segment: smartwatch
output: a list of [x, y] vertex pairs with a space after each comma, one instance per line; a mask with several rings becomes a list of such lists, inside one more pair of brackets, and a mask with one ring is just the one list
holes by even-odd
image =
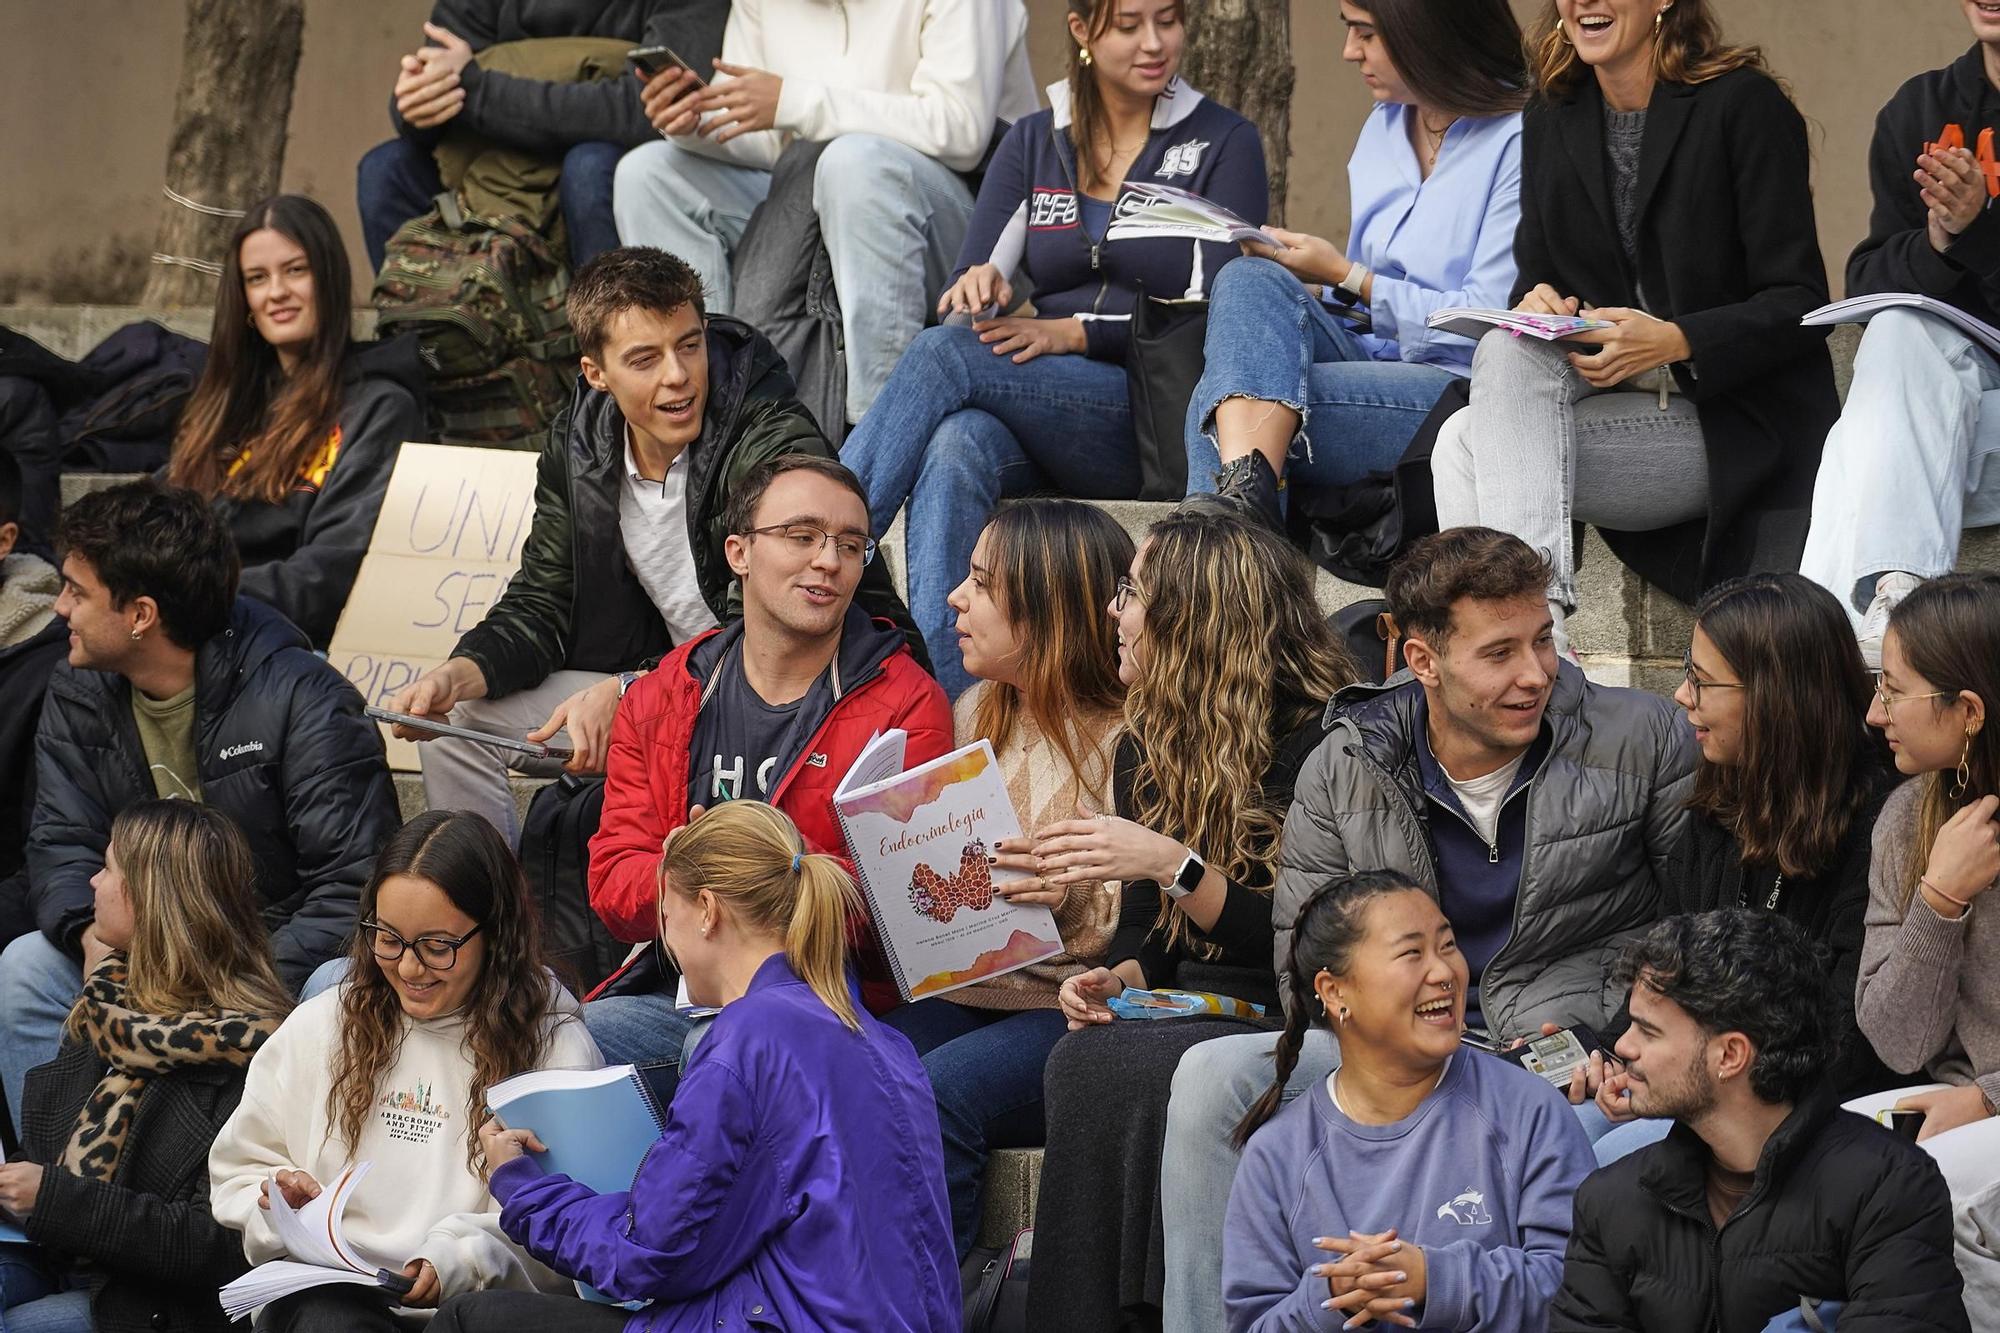
[[1358, 260], [1350, 263], [1349, 272], [1333, 287], [1337, 297], [1343, 304], [1352, 305], [1363, 302], [1366, 283], [1372, 271]]
[[618, 673], [619, 689], [618, 696], [621, 700], [633, 685], [641, 678], [639, 673], [630, 671]]
[[1169, 898], [1176, 900], [1184, 898], [1196, 890], [1206, 872], [1206, 863], [1190, 848], [1173, 880], [1162, 886]]

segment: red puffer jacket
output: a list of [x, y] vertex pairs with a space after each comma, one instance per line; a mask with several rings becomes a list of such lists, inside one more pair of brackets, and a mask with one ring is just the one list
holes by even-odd
[[[628, 692], [618, 709], [611, 738], [601, 823], [590, 844], [589, 890], [592, 907], [616, 937], [636, 943], [656, 936], [656, 877], [664, 838], [687, 821], [691, 745], [698, 712], [715, 685], [717, 669], [742, 633], [741, 621], [684, 643]], [[782, 759], [783, 776], [772, 790], [771, 802], [794, 820], [810, 849], [846, 858], [846, 846], [832, 803], [833, 791], [873, 736], [897, 727], [908, 732], [906, 763], [916, 765], [950, 751], [953, 733], [950, 706], [940, 686], [910, 657], [900, 631], [851, 607], [834, 671], [817, 684], [804, 706], [813, 717], [805, 746]], [[850, 923], [849, 942], [867, 1006], [879, 1014], [901, 1002], [864, 913]]]

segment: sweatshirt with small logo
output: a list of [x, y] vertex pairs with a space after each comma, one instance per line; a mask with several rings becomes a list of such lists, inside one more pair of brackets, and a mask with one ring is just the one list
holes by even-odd
[[1311, 1269], [1341, 1256], [1315, 1247], [1314, 1238], [1395, 1230], [1404, 1243], [1424, 1250], [1427, 1296], [1416, 1314], [1420, 1330], [1540, 1333], [1561, 1280], [1576, 1188], [1596, 1165], [1591, 1145], [1571, 1105], [1550, 1084], [1503, 1058], [1465, 1048], [1452, 1058], [1437, 1088], [1406, 1119], [1383, 1126], [1354, 1122], [1333, 1103], [1326, 1080], [1318, 1080], [1256, 1133], [1247, 1147], [1230, 1196], [1224, 1235], [1224, 1294], [1230, 1333], [1340, 1329], [1346, 1315], [1322, 1308], [1330, 1289]]

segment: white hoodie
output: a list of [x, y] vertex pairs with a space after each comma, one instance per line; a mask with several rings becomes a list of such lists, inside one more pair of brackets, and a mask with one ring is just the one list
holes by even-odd
[[[304, 1170], [324, 1186], [354, 1161], [370, 1160], [374, 1167], [349, 1197], [343, 1216], [346, 1235], [359, 1249], [402, 1265], [421, 1256], [438, 1272], [443, 1297], [490, 1287], [566, 1290], [569, 1284], [516, 1248], [498, 1228], [499, 1207], [467, 1162], [467, 1102], [474, 1073], [460, 1017], [408, 1022], [394, 1063], [378, 1084], [376, 1103], [353, 1153], [333, 1134], [326, 1101], [337, 1052], [342, 984], [300, 1005], [257, 1053], [248, 1069], [242, 1101], [214, 1141], [209, 1158], [211, 1206], [216, 1220], [243, 1233], [246, 1257], [255, 1264], [285, 1256], [259, 1200], [265, 1183], [279, 1169]], [[541, 1068], [597, 1068], [603, 1060], [568, 993], [557, 990], [555, 1027]]]
[[1020, 0], [734, 0], [725, 31], [722, 59], [732, 64], [766, 70], [783, 78], [775, 130], [743, 135], [721, 146], [694, 134], [675, 140], [692, 151], [769, 169], [790, 137], [823, 142], [845, 134], [874, 134], [899, 142], [956, 170], [970, 170], [982, 160], [998, 119], [1010, 122], [1037, 109], [1038, 102], [1026, 51], [1027, 12]]

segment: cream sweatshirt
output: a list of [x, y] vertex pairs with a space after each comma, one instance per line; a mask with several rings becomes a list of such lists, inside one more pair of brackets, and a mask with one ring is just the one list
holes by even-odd
[[735, 0], [724, 32], [723, 61], [776, 73], [783, 79], [774, 130], [746, 134], [720, 146], [696, 134], [675, 141], [699, 153], [769, 170], [790, 137], [822, 142], [845, 134], [872, 134], [894, 140], [961, 172], [979, 165], [998, 119], [1011, 122], [1039, 107], [1026, 50], [1027, 12], [1020, 0]]
[[[400, 1051], [379, 1085], [375, 1107], [352, 1154], [331, 1130], [326, 1101], [336, 1054], [342, 985], [301, 1004], [259, 1051], [249, 1067], [242, 1101], [216, 1139], [209, 1156], [211, 1203], [216, 1219], [243, 1234], [246, 1257], [255, 1264], [285, 1256], [258, 1200], [265, 1183], [279, 1169], [304, 1170], [324, 1186], [354, 1161], [373, 1161], [373, 1168], [350, 1197], [343, 1216], [347, 1236], [358, 1248], [400, 1266], [420, 1256], [434, 1264], [445, 1297], [490, 1287], [567, 1291], [570, 1285], [514, 1246], [498, 1228], [499, 1208], [466, 1159], [467, 1103], [474, 1071], [464, 1044], [464, 1023], [456, 1017], [408, 1023]], [[597, 1068], [603, 1061], [568, 993], [556, 992], [554, 1028], [542, 1068]]]

